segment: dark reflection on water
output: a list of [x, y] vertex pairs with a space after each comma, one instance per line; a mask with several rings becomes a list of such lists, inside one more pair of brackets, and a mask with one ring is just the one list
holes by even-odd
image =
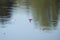
[[[56, 1], [58, 0], [51, 1], [53, 0], [49, 1], [44, 0], [46, 1], [41, 1], [37, 0], [39, 1], [33, 1], [33, 5], [32, 3], [33, 7], [33, 13], [32, 13], [35, 24], [35, 25], [39, 25], [39, 27], [43, 30], [52, 30], [56, 29], [56, 28], [58, 24], [58, 18], [59, 12], [58, 14], [59, 7], [58, 9], [59, 4], [57, 3], [60, 3]], [[39, 3], [40, 3], [40, 4], [39, 5]]]
[[[30, 0], [25, 0], [25, 3], [22, 4], [23, 5], [26, 6], [27, 11], [26, 12], [29, 15], [29, 14], [32, 14], [33, 19], [29, 18], [29, 20], [31, 22], [31, 20], [34, 20], [35, 25], [39, 25], [39, 26], [42, 30], [45, 30], [46, 29], [46, 30], [52, 30], [52, 29], [56, 29], [57, 23], [58, 22], [58, 7], [57, 7], [58, 5], [57, 5], [57, 2], [55, 1], [54, 2], [52, 1], [52, 3], [48, 3], [49, 1], [46, 1], [47, 3], [41, 3], [39, 2], [39, 0], [38, 1], [34, 1], [34, 0], [33, 1], [30, 1]], [[0, 24], [2, 24], [3, 25], [2, 28], [4, 28], [4, 25], [7, 24], [10, 20], [12, 16], [12, 13], [11, 12], [13, 8], [14, 0], [11, 1], [11, 0], [0, 1]], [[31, 13], [29, 13], [30, 10], [32, 10], [32, 12]], [[33, 2], [32, 4], [31, 2]], [[51, 5], [53, 5], [52, 7]], [[41, 8], [40, 10], [39, 8]], [[51, 13], [53, 14], [51, 15]], [[24, 2], [24, 1], [21, 1]], [[51, 9], [50, 6], [51, 6]], [[52, 9], [52, 12], [51, 12]], [[42, 6], [40, 7], [40, 6]], [[41, 25], [43, 25], [41, 26]], [[43, 26], [45, 26], [43, 27]], [[30, 2], [29, 1], [30, 1]], [[43, 2], [43, 1], [42, 2]], [[40, 3], [40, 4], [39, 4]], [[48, 3], [48, 4], [47, 3]], [[54, 4], [53, 4], [54, 3]], [[47, 7], [47, 8], [46, 8]], [[30, 20], [31, 19], [31, 20]]]
[[[23, 0], [23, 1], [21, 0], [22, 2], [21, 2], [21, 5], [19, 3], [17, 3], [18, 4], [18, 7], [17, 8], [13, 8], [13, 0], [11, 4], [9, 0], [9, 3], [8, 2], [6, 2], [7, 4], [6, 5], [4, 3], [2, 3], [2, 1], [0, 0], [1, 2], [0, 2], [1, 4], [0, 4], [0, 8], [1, 10], [0, 10], [0, 26], [3, 28], [0, 28], [0, 40], [59, 40], [60, 38], [59, 38], [60, 37], [59, 34], [60, 34], [60, 27], [58, 28], [58, 30], [56, 30], [58, 26], [57, 25], [58, 25], [58, 12], [57, 12], [58, 10], [56, 11], [56, 9], [53, 7], [55, 10], [57, 14], [55, 14], [55, 17], [53, 17], [54, 19], [53, 20], [50, 20], [50, 18], [52, 15], [47, 14], [45, 11], [47, 11], [47, 10], [44, 5], [43, 6], [42, 5], [39, 5], [40, 2], [39, 2], [40, 0], [38, 0], [36, 1], [36, 0], [34, 0], [32, 1], [33, 3], [30, 3], [27, 1], [28, 5], [25, 4], [23, 4], [23, 1], [25, 1], [25, 0]], [[12, 22], [12, 24], [8, 24], [9, 22]], [[40, 8], [40, 6], [42, 6], [41, 8], [42, 8], [41, 10], [39, 9]], [[48, 7], [48, 13], [50, 12]], [[46, 32], [43, 31], [48, 30]], [[41, 2], [42, 4], [45, 4]], [[33, 8], [36, 7], [36, 9]], [[35, 29], [35, 26], [36, 26], [36, 29]], [[2, 4], [4, 4], [3, 6]], [[41, 13], [40, 11], [42, 11]], [[54, 24], [53, 22], [55, 22]], [[51, 25], [53, 25], [52, 27]], [[49, 32], [48, 34], [47, 32]], [[56, 20], [55, 20], [56, 17]], [[41, 0], [41, 1], [43, 1]], [[53, 0], [53, 1], [55, 1]], [[6, 5], [8, 5], [6, 6]], [[12, 14], [12, 13], [14, 13]], [[55, 25], [55, 24], [57, 24]], [[43, 25], [41, 26], [41, 25]], [[6, 26], [8, 26], [6, 27]], [[41, 30], [43, 30], [41, 31]], [[7, 0], [8, 1], [8, 0]], [[31, 2], [31, 1], [30, 1]], [[54, 3], [53, 3], [54, 4]], [[49, 6], [48, 6], [49, 7]], [[57, 7], [58, 8], [58, 7]], [[16, 9], [16, 10], [15, 10]], [[43, 10], [42, 9], [43, 9]], [[12, 12], [13, 11], [13, 12]], [[54, 13], [55, 13], [55, 12]], [[54, 15], [53, 16], [54, 16]], [[57, 15], [57, 16], [56, 15]], [[54, 20], [55, 20], [55, 21]], [[2, 25], [2, 26], [1, 25]], [[59, 26], [60, 26], [60, 25]]]
[[14, 0], [0, 0], [0, 24], [5, 24], [10, 20], [12, 15], [11, 12], [14, 2]]

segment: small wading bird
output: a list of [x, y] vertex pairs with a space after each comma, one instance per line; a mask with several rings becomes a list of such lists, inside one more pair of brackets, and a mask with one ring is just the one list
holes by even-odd
[[31, 24], [32, 19], [28, 19]]

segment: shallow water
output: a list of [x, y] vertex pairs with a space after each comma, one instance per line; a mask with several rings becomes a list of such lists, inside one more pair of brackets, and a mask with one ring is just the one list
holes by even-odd
[[[41, 26], [36, 26], [39, 24], [35, 25], [35, 20], [34, 22], [32, 15], [30, 13], [31, 13], [31, 9], [30, 8], [30, 12], [28, 15], [26, 11], [28, 10], [24, 7], [26, 6], [19, 6], [19, 5], [18, 3], [16, 8], [15, 6], [12, 10], [11, 15], [12, 13], [11, 18], [8, 19], [10, 20], [6, 22], [8, 23], [2, 24], [0, 24], [0, 40], [60, 40], [60, 20], [58, 20], [58, 24], [56, 28], [57, 29], [51, 30], [46, 30], [48, 31], [42, 30], [39, 28]], [[32, 19], [31, 23], [30, 24], [29, 19]]]

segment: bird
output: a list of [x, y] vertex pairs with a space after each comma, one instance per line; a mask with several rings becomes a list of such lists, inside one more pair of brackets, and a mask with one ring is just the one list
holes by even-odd
[[31, 24], [32, 19], [28, 19]]

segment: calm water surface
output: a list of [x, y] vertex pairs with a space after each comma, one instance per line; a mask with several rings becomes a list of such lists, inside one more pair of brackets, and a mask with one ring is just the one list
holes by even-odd
[[[3, 25], [4, 24], [0, 24], [0, 40], [60, 40], [60, 20], [58, 20], [58, 25], [55, 30], [51, 30], [47, 31], [42, 30], [37, 26], [34, 24], [34, 20], [33, 19], [31, 13], [32, 12], [30, 8], [30, 14], [27, 14], [26, 10], [27, 11], [25, 8], [25, 6], [18, 6], [18, 3], [17, 5], [18, 7], [13, 8], [12, 13], [11, 11], [12, 14], [11, 19], [10, 17], [9, 22]], [[32, 19], [31, 23], [30, 24], [29, 19]]]

